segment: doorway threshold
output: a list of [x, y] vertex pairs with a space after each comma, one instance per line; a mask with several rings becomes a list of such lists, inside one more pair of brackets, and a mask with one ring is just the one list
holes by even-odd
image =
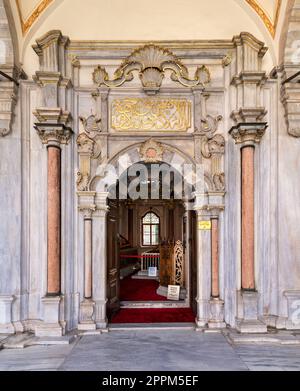
[[154, 330], [196, 330], [196, 324], [194, 323], [122, 323], [118, 324], [109, 324], [108, 327], [109, 332], [116, 331], [140, 330], [149, 330], [147, 331]]

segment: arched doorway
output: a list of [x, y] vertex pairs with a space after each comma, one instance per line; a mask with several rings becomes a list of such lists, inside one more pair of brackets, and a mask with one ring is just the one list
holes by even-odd
[[[170, 164], [162, 162], [147, 162], [141, 161], [131, 165], [121, 174], [116, 183], [109, 187], [107, 226], [107, 312], [110, 323], [163, 323], [168, 321], [173, 322], [194, 322], [195, 316], [192, 309], [196, 310], [196, 264], [195, 260], [196, 236], [195, 212], [189, 209], [190, 204], [193, 200], [193, 187], [185, 185], [183, 176]], [[168, 300], [168, 286], [173, 284], [180, 287], [178, 300]], [[167, 258], [162, 259], [162, 252], [166, 250], [170, 252]], [[176, 250], [179, 254], [175, 261], [175, 254]]]

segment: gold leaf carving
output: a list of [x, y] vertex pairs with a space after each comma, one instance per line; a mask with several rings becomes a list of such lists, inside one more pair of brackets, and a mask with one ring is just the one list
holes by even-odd
[[114, 130], [123, 131], [127, 131], [131, 130], [138, 131], [187, 131], [191, 125], [191, 102], [185, 99], [167, 99], [145, 98], [127, 98], [123, 99], [117, 99], [113, 100], [111, 108], [111, 125]]

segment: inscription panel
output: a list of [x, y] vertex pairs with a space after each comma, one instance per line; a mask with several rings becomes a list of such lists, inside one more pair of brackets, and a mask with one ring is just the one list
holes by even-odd
[[114, 99], [111, 103], [111, 128], [117, 131], [187, 131], [191, 126], [191, 110], [192, 102], [186, 99], [173, 99], [151, 98], [125, 98], [121, 99]]

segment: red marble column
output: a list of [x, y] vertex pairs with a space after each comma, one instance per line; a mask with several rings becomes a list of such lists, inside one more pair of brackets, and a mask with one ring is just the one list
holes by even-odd
[[242, 239], [242, 289], [247, 290], [255, 290], [254, 263], [254, 191], [254, 156], [255, 148], [252, 146], [246, 146], [241, 149], [242, 183], [241, 182], [242, 205]]
[[48, 271], [47, 296], [58, 296], [61, 292], [61, 216], [61, 151], [59, 147], [49, 145], [48, 148]]
[[85, 237], [85, 284], [84, 290], [85, 292], [85, 299], [91, 299], [92, 297], [92, 219], [87, 217], [86, 217], [84, 221]]
[[219, 235], [218, 231], [219, 229], [218, 218], [212, 218], [211, 221], [212, 225], [211, 234], [211, 249], [212, 271], [212, 290], [211, 294], [213, 298], [219, 298], [220, 294], [219, 283]]

